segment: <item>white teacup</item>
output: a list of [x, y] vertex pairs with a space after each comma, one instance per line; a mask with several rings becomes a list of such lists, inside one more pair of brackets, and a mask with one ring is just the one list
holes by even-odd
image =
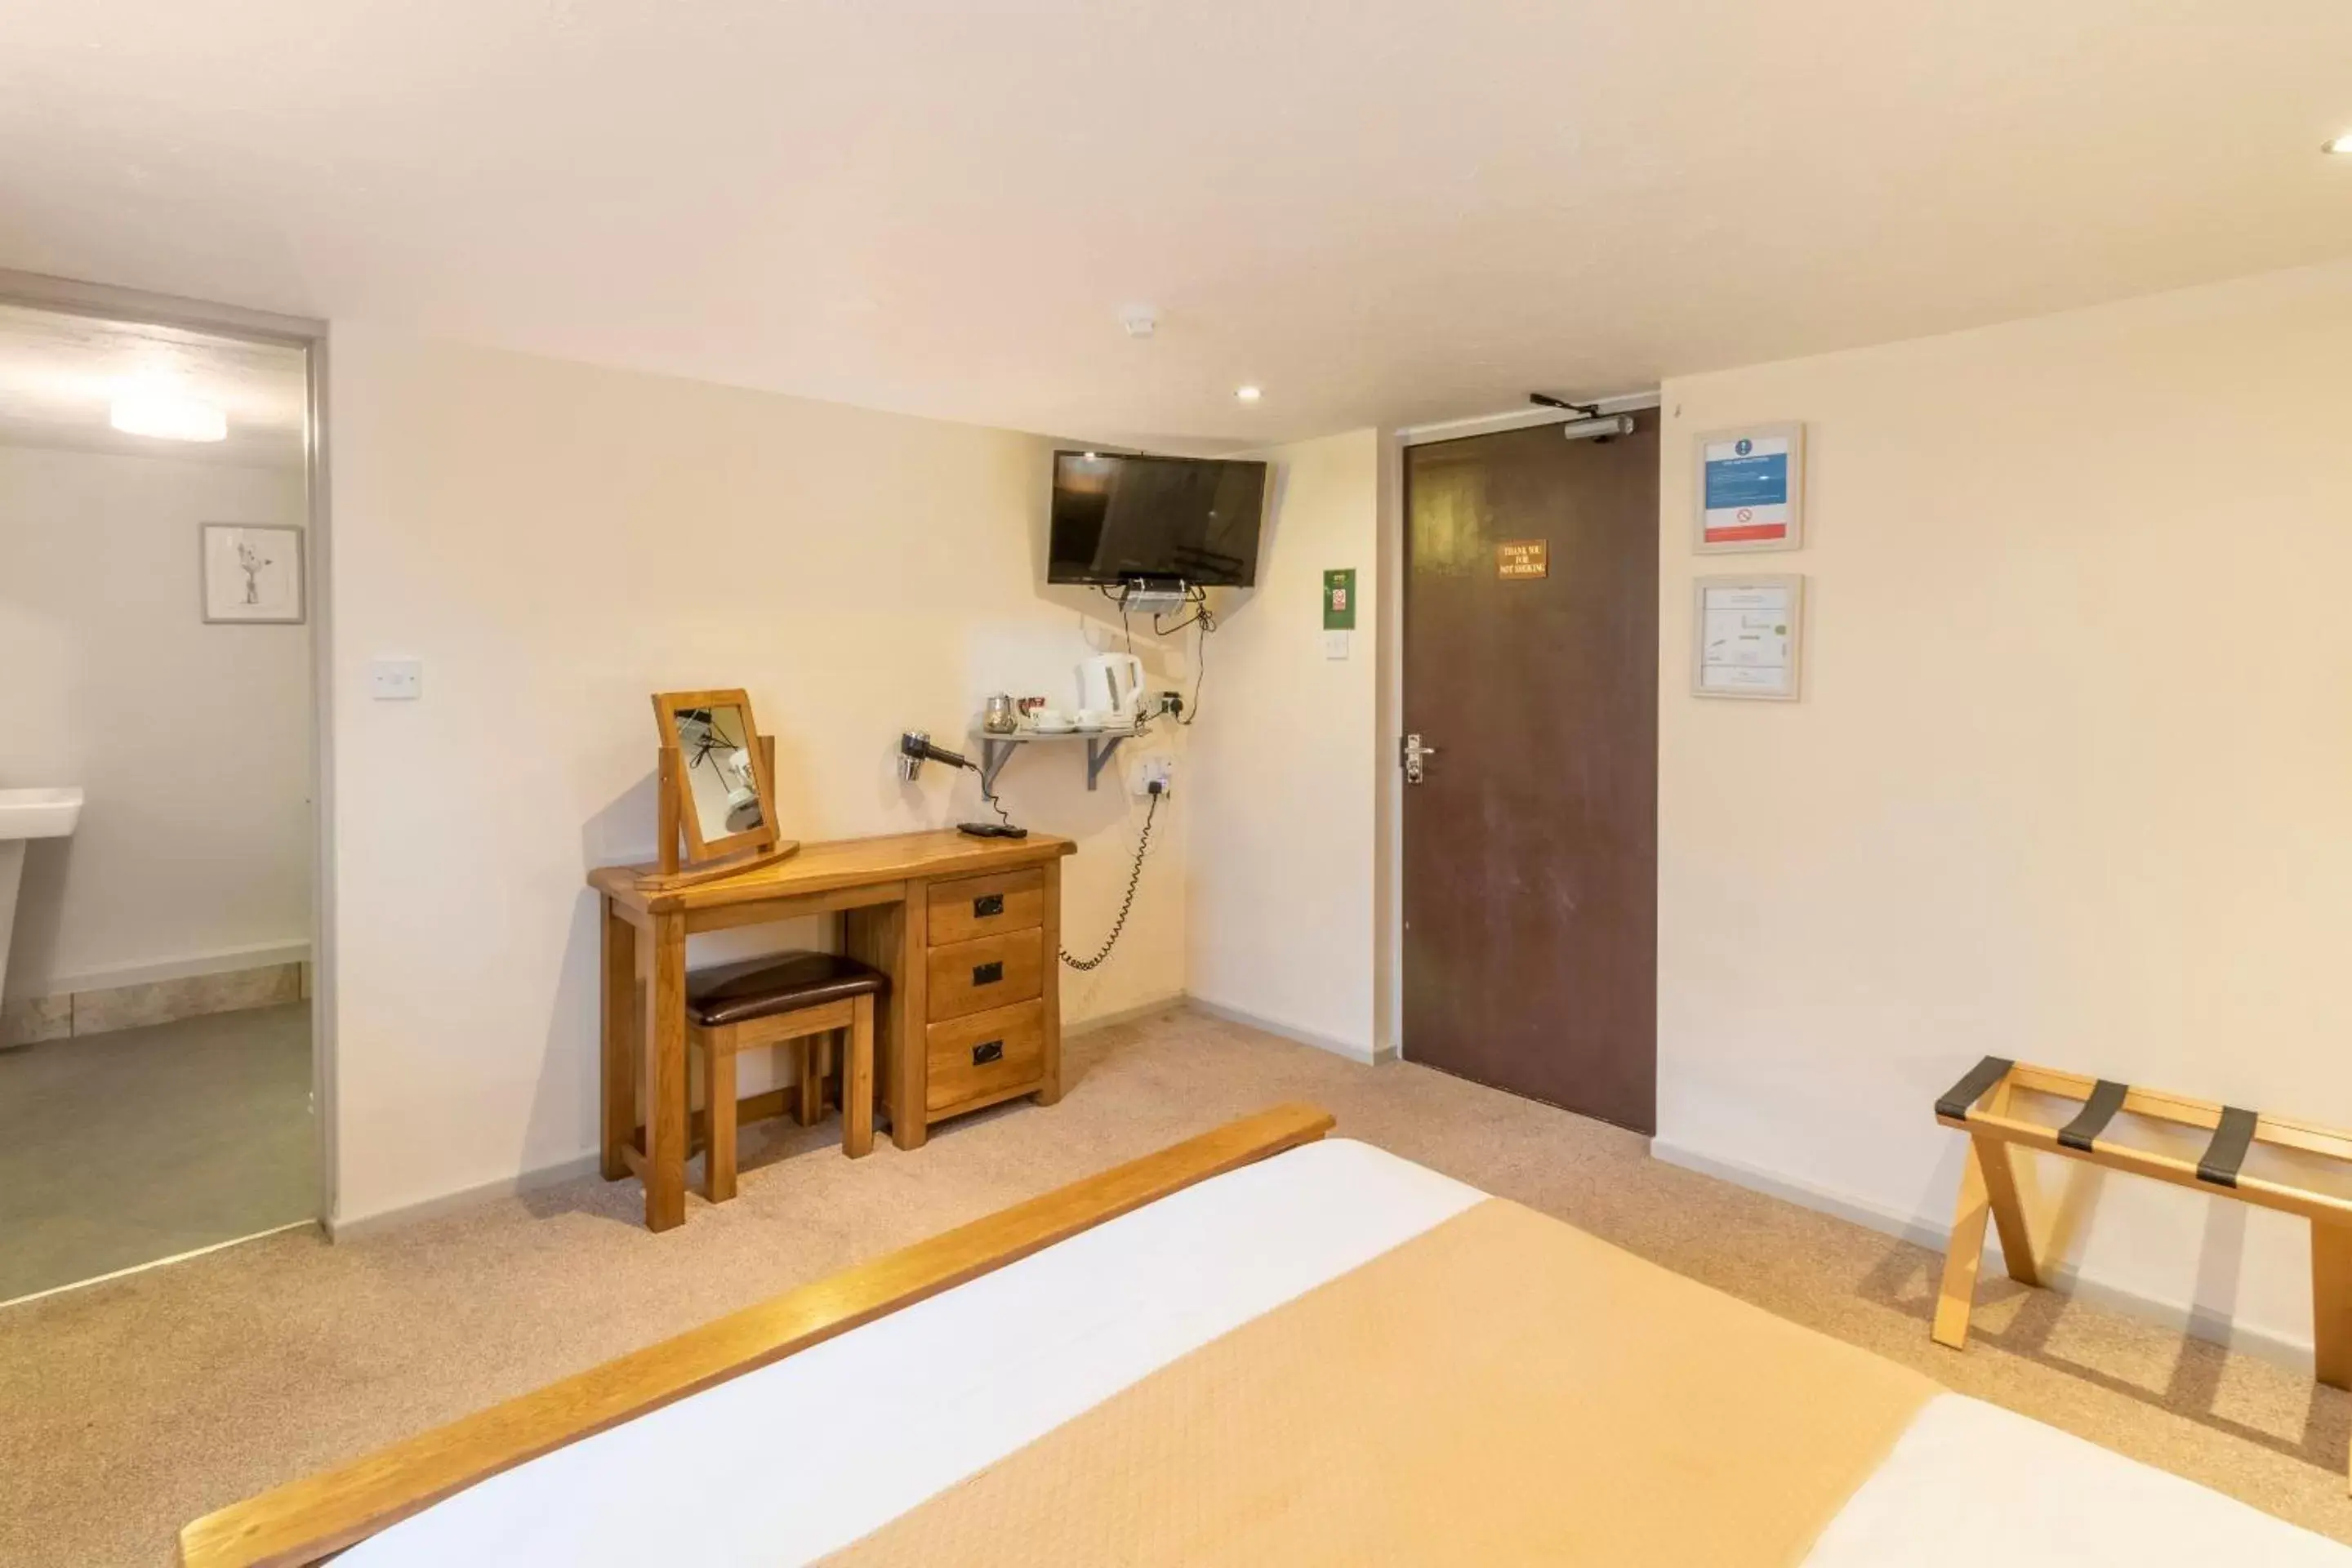
[[1033, 710], [1029, 720], [1033, 728], [1041, 731], [1066, 730], [1072, 727], [1072, 721], [1069, 716], [1056, 710], [1045, 709]]

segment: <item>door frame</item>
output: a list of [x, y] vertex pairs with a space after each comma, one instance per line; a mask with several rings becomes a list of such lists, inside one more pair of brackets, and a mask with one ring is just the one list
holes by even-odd
[[[1375, 920], [1378, 941], [1375, 956], [1375, 1048], [1404, 1059], [1412, 1059], [1402, 1028], [1403, 922], [1402, 780], [1395, 752], [1402, 735], [1402, 687], [1405, 656], [1403, 604], [1406, 580], [1404, 494], [1405, 448], [1538, 426], [1562, 424], [1585, 416], [1577, 411], [1537, 406], [1502, 413], [1402, 427], [1382, 434], [1378, 496], [1380, 582], [1396, 586], [1381, 595], [1379, 605], [1377, 703], [1380, 732], [1376, 761], [1381, 777], [1376, 795]], [[1600, 414], [1628, 413], [1662, 407], [1662, 390], [1651, 389], [1599, 398], [1587, 405]]]
[[307, 395], [305, 588], [312, 685], [310, 784], [313, 805], [312, 908], [310, 942], [312, 1074], [320, 1226], [328, 1230], [336, 1195], [336, 1091], [334, 870], [335, 824], [331, 736], [333, 691], [327, 404], [329, 324], [326, 321], [0, 268], [0, 302], [110, 321], [184, 328], [226, 337], [300, 347], [305, 353]]

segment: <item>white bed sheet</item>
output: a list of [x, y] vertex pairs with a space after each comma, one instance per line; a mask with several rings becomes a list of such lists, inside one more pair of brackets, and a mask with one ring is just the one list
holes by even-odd
[[338, 1561], [353, 1568], [440, 1568], [521, 1563], [643, 1568], [649, 1563], [782, 1567], [830, 1553], [1209, 1341], [1423, 1232], [1483, 1199], [1480, 1191], [1350, 1140], [1325, 1140], [1181, 1191], [927, 1301], [501, 1474], [375, 1536]]
[[2135, 1568], [2347, 1568], [2352, 1550], [2261, 1512], [2232, 1499], [2011, 1411], [1947, 1393], [1927, 1403], [1883, 1465], [1857, 1491], [1817, 1542], [1805, 1568], [1986, 1568], [1988, 1563], [2030, 1568], [2127, 1563]]
[[[1201, 1184], [923, 1303], [494, 1478], [381, 1533], [339, 1560], [356, 1568], [450, 1568], [520, 1563], [641, 1568], [646, 1562], [782, 1568], [821, 1558], [1205, 1342], [1416, 1236], [1480, 1201], [1481, 1192], [1360, 1142], [1333, 1138]], [[1932, 1400], [1818, 1542], [1805, 1568], [1975, 1568], [1992, 1557], [2014, 1568], [2077, 1568], [2084, 1562], [2131, 1561], [2137, 1568], [2210, 1568], [2216, 1562], [2296, 1568], [2352, 1568], [2352, 1552], [2206, 1489], [2000, 1408], [1948, 1394]]]

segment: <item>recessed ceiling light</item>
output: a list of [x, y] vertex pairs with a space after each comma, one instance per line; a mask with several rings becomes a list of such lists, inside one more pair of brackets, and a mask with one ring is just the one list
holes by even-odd
[[225, 411], [219, 405], [176, 392], [149, 390], [127, 393], [112, 400], [110, 421], [114, 429], [129, 434], [189, 442], [217, 442], [225, 439], [228, 430]]
[[2324, 144], [2322, 149], [2325, 153], [2352, 153], [2352, 131], [2338, 135]]
[[1262, 395], [1262, 390], [1256, 385], [1244, 385], [1238, 388], [1235, 395], [1238, 400], [1246, 403], [1254, 403], [1259, 401]]

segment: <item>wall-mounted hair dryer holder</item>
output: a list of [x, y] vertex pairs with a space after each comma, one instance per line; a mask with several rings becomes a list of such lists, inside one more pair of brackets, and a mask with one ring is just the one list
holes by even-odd
[[[932, 744], [927, 731], [914, 731], [902, 733], [898, 758], [898, 776], [904, 781], [912, 782], [919, 778], [922, 763], [926, 761], [935, 761], [949, 766], [978, 772], [982, 770], [969, 758], [961, 754]], [[983, 773], [983, 785], [993, 782]]]

